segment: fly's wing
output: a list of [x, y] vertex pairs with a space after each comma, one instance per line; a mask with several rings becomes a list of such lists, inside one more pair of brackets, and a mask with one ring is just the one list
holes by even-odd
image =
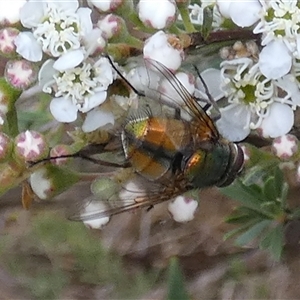
[[129, 79], [132, 84], [137, 84], [140, 90], [142, 90], [146, 97], [160, 104], [174, 109], [181, 112], [184, 116], [180, 116], [185, 119], [185, 115], [188, 122], [189, 120], [193, 126], [197, 127], [197, 132], [203, 141], [215, 141], [219, 139], [219, 134], [213, 122], [202, 107], [198, 104], [198, 99], [191, 95], [177, 77], [168, 69], [162, 64], [153, 60], [147, 59], [143, 66], [136, 68], [135, 77], [133, 80]]
[[149, 209], [156, 204], [163, 202], [182, 194], [187, 191], [186, 185], [182, 184], [180, 189], [178, 182], [174, 181], [173, 184], [169, 183], [165, 185], [161, 183], [151, 182], [134, 173], [129, 178], [127, 173], [124, 178], [121, 177], [125, 175], [120, 171], [117, 175], [111, 178], [105, 177], [100, 178], [93, 183], [91, 188], [94, 195], [77, 204], [67, 213], [70, 220], [87, 222], [101, 219], [107, 222], [111, 216], [141, 208]]

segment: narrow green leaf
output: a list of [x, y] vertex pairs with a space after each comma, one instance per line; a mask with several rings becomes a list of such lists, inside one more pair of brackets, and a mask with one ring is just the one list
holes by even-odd
[[275, 259], [278, 261], [280, 260], [284, 244], [284, 228], [283, 224], [280, 224], [268, 231], [264, 238], [261, 241], [259, 245], [260, 248], [269, 250]]
[[186, 300], [190, 299], [187, 292], [184, 282], [184, 278], [178, 262], [178, 259], [176, 257], [172, 257], [170, 260], [168, 274], [168, 294], [167, 299], [170, 300]]
[[275, 201], [279, 196], [279, 194], [277, 194], [277, 188], [275, 186], [275, 178], [273, 177], [269, 177], [265, 182], [264, 184], [263, 191], [265, 198], [266, 201]]
[[239, 246], [243, 246], [247, 244], [259, 236], [262, 232], [265, 229], [273, 222], [269, 220], [263, 220], [253, 226], [243, 234], [238, 237], [235, 242], [235, 244]]
[[283, 209], [285, 209], [287, 205], [287, 202], [286, 202], [288, 194], [289, 188], [289, 186], [285, 181], [282, 186], [282, 188], [280, 198], [281, 204]]
[[240, 180], [236, 180], [233, 184], [227, 187], [221, 188], [220, 191], [227, 196], [241, 203], [246, 206], [256, 210], [260, 210], [260, 205], [262, 201], [261, 202], [262, 194], [253, 186], [247, 186], [243, 184]]
[[279, 198], [282, 193], [282, 189], [285, 182], [284, 179], [284, 175], [282, 170], [278, 167], [274, 169], [274, 188], [276, 192], [276, 196], [277, 194]]
[[247, 222], [251, 220], [252, 218], [253, 217], [246, 214], [240, 214], [236, 213], [231, 215], [226, 218], [225, 217], [225, 222], [231, 224], [242, 224]]
[[203, 19], [202, 32], [202, 36], [206, 39], [211, 31], [212, 31], [213, 13], [213, 7], [211, 6], [206, 6], [203, 11]]
[[256, 223], [257, 223], [257, 220], [253, 220], [241, 226], [230, 231], [225, 234], [224, 233], [223, 240], [225, 241], [231, 238], [241, 232], [243, 232]]

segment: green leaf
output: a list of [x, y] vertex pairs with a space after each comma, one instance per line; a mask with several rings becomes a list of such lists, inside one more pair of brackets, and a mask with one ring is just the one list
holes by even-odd
[[184, 278], [182, 272], [179, 266], [178, 260], [176, 257], [172, 257], [170, 260], [169, 268], [168, 273], [168, 294], [167, 299], [170, 300], [186, 300], [190, 299], [187, 292], [186, 287], [185, 289]]
[[263, 230], [267, 228], [273, 222], [270, 220], [263, 220], [253, 226], [243, 234], [238, 237], [235, 242], [235, 244], [239, 246], [243, 246], [247, 244], [256, 238], [261, 234]]
[[221, 188], [220, 191], [227, 196], [231, 198], [236, 200], [246, 206], [255, 210], [260, 210], [260, 207], [262, 201], [263, 203], [262, 197], [262, 193], [260, 193], [259, 188], [258, 186], [247, 186], [243, 184], [240, 180], [236, 180], [234, 183], [227, 187]]
[[223, 240], [225, 241], [231, 238], [241, 232], [243, 232], [256, 223], [257, 223], [257, 220], [251, 220], [251, 221], [243, 225], [228, 232], [223, 236]]
[[274, 201], [280, 196], [277, 193], [277, 188], [275, 186], [275, 178], [273, 177], [269, 177], [265, 182], [264, 186], [263, 191], [265, 198], [265, 200], [270, 201]]
[[226, 222], [232, 224], [238, 224], [244, 223], [251, 220], [255, 219], [257, 220], [261, 219], [265, 219], [267, 217], [262, 213], [259, 212], [261, 211], [254, 210], [250, 208], [244, 206], [240, 206], [235, 209], [235, 210], [230, 216], [225, 219]]
[[280, 198], [281, 204], [283, 209], [285, 209], [287, 205], [287, 202], [286, 202], [288, 194], [289, 188], [289, 186], [285, 181], [282, 186], [282, 188]]
[[251, 185], [260, 183], [265, 180], [265, 178], [270, 176], [271, 172], [274, 168], [278, 166], [278, 161], [276, 160], [269, 160], [265, 161], [260, 161], [252, 167], [248, 169], [247, 168], [247, 172], [244, 176], [243, 179], [243, 183], [248, 186]]
[[278, 261], [280, 260], [284, 244], [284, 224], [280, 224], [268, 231], [264, 238], [261, 241], [259, 245], [260, 248], [269, 250], [275, 259]]
[[282, 193], [282, 188], [285, 182], [284, 177], [283, 171], [278, 167], [274, 169], [274, 185], [277, 195], [281, 195]]
[[211, 31], [212, 31], [213, 13], [213, 7], [211, 6], [206, 6], [203, 11], [203, 19], [202, 32], [202, 36], [206, 39]]

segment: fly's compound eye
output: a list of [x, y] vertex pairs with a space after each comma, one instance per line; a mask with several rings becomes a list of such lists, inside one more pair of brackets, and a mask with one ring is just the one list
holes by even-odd
[[244, 164], [244, 153], [240, 146], [234, 143], [231, 143], [230, 146], [231, 156], [231, 160], [230, 160], [226, 178], [225, 179], [218, 187], [224, 187], [230, 185], [241, 172], [242, 172]]

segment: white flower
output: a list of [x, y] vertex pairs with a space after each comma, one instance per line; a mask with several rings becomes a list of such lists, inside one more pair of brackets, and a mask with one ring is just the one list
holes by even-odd
[[[221, 114], [221, 119], [216, 122], [219, 130], [222, 135], [232, 141], [240, 141], [247, 137], [252, 129], [258, 129], [264, 136], [273, 138], [285, 134], [290, 131], [294, 120], [293, 115], [293, 111], [300, 103], [300, 91], [292, 75], [285, 76], [278, 80], [273, 80], [265, 78], [260, 71], [258, 65], [248, 58], [241, 58], [228, 61], [224, 61], [221, 65], [221, 87], [228, 102], [228, 104], [220, 108]], [[210, 81], [206, 82], [210, 91], [214, 90], [210, 86]]]
[[176, 13], [176, 4], [174, 0], [160, 0], [159, 5], [159, 10], [157, 6], [158, 3], [154, 1], [150, 1], [140, 0], [137, 7], [139, 17], [142, 22], [147, 26], [157, 29], [162, 29], [168, 26], [175, 21]]
[[[67, 52], [81, 48], [81, 39], [92, 30], [91, 11], [89, 8], [79, 8], [78, 2], [77, 0], [69, 1], [39, 1], [29, 0], [22, 8], [20, 14], [20, 19], [23, 26], [32, 30], [33, 31], [27, 33], [27, 40], [31, 42], [26, 43], [26, 47], [22, 44], [26, 42], [25, 35], [20, 33], [20, 37], [17, 41], [17, 52], [25, 58], [35, 61], [41, 60], [42, 52], [54, 57], [58, 57]], [[31, 52], [31, 56], [27, 54]], [[28, 49], [28, 47], [33, 49], [35, 50]]]
[[257, 34], [262, 34], [262, 44], [264, 47], [260, 55], [259, 62], [261, 71], [266, 77], [275, 79], [285, 75], [290, 71], [293, 57], [300, 59], [300, 36], [299, 32], [300, 26], [300, 9], [298, 6], [298, 1], [294, 0], [289, 1], [281, 0], [271, 0], [262, 2], [264, 4], [260, 13], [260, 21], [254, 29], [253, 32]]
[[39, 76], [39, 82], [43, 87], [43, 91], [47, 93], [54, 93], [55, 97], [52, 100], [50, 106], [50, 110], [54, 117], [60, 122], [72, 122], [76, 120], [78, 111], [85, 113], [102, 104], [106, 99], [108, 86], [112, 83], [114, 74], [111, 66], [107, 58], [103, 57], [95, 62], [91, 59], [85, 60], [77, 66], [73, 68], [68, 68], [64, 70], [64, 65], [62, 60], [55, 70], [55, 67], [58, 61], [49, 60], [45, 62], [40, 71]]
[[163, 64], [169, 69], [174, 71], [179, 68], [183, 59], [184, 54], [183, 49], [178, 38], [172, 35], [165, 34], [163, 31], [159, 31], [153, 35], [145, 41], [143, 52], [145, 59], [149, 58], [157, 61]]

